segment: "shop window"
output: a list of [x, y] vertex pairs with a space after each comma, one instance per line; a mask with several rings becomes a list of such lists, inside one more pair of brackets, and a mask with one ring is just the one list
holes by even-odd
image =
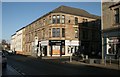
[[118, 8], [114, 10], [115, 12], [115, 23], [119, 23], [119, 8]]
[[55, 55], [60, 55], [60, 46], [53, 45], [52, 48], [52, 54]]
[[62, 55], [65, 55], [65, 46], [62, 46]]
[[51, 49], [52, 46], [49, 46], [49, 55], [53, 54], [52, 53], [52, 49], [51, 51], [52, 47]]

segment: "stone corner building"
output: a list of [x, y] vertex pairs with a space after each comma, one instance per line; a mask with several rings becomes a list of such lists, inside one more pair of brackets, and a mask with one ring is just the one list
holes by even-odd
[[105, 57], [111, 59], [109, 58], [114, 58], [114, 59], [118, 58], [119, 55], [120, 57], [120, 2], [106, 2], [102, 3], [103, 10], [102, 8], [103, 15], [102, 18], [103, 16], [103, 20], [102, 33], [102, 49], [103, 53], [102, 57], [105, 58]]
[[[30, 55], [37, 56], [35, 55], [41, 56], [39, 55], [46, 56], [68, 56], [70, 55], [70, 51], [76, 52], [78, 51], [79, 43], [79, 27], [78, 23], [82, 23], [84, 21], [82, 20], [87, 20], [87, 22], [95, 21], [101, 17], [94, 15], [93, 15], [84, 10], [76, 8], [65, 6], [61, 6], [57, 8], [48, 13], [37, 19], [23, 28], [18, 31], [22, 31], [21, 32], [18, 36], [14, 35], [13, 34], [12, 38], [16, 37], [16, 38], [18, 37], [22, 40], [17, 42], [14, 41], [19, 39], [14, 39], [10, 40], [13, 41], [13, 45], [17, 45], [17, 43], [21, 43], [22, 47], [22, 49], [21, 47], [23, 53], [22, 54], [26, 55]], [[73, 48], [71, 49], [70, 50], [70, 45]], [[18, 48], [20, 46], [19, 44]], [[16, 49], [15, 47], [14, 49]]]

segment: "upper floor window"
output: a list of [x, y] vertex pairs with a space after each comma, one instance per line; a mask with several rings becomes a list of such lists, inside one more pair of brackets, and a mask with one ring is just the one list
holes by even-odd
[[52, 37], [55, 37], [56, 36], [55, 32], [56, 34], [56, 29], [54, 27], [52, 30]]
[[62, 28], [62, 37], [65, 37], [65, 28]]
[[46, 38], [45, 37], [45, 29], [43, 29], [42, 32], [42, 39]]
[[118, 8], [116, 9], [115, 10], [115, 23], [119, 23], [119, 8]]
[[60, 37], [60, 28], [53, 28], [52, 31], [52, 36], [55, 37]]
[[78, 25], [78, 19], [79, 18], [75, 17], [75, 25]]
[[47, 20], [43, 19], [43, 25], [45, 25], [45, 21]]
[[54, 14], [52, 17], [52, 23], [55, 24], [56, 22], [56, 16]]
[[75, 28], [75, 38], [78, 38], [78, 28]]
[[51, 24], [51, 16], [49, 16], [49, 24]]
[[70, 21], [69, 19], [68, 23], [72, 22]]
[[59, 25], [60, 21], [60, 15], [57, 15], [57, 22]]
[[66, 16], [62, 15], [61, 23], [64, 24], [65, 22], [65, 17]]
[[56, 37], [60, 37], [60, 28], [57, 28], [56, 35]]
[[88, 20], [87, 19], [83, 19], [83, 26], [88, 26]]
[[49, 29], [49, 37], [51, 37], [51, 29]]
[[83, 19], [83, 22], [88, 22], [88, 20], [87, 19]]

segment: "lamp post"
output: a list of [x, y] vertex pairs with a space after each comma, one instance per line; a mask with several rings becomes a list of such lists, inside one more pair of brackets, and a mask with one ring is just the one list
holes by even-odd
[[70, 39], [70, 62], [72, 62], [72, 55], [71, 44], [72, 39]]

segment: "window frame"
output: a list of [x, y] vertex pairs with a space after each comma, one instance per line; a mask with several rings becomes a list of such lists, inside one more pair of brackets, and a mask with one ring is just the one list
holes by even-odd
[[56, 37], [60, 37], [60, 28], [56, 28]]
[[60, 37], [60, 28], [52, 28], [52, 37]]
[[65, 15], [62, 15], [61, 19], [61, 23], [64, 24], [65, 24]]
[[78, 17], [75, 17], [75, 25], [78, 25]]
[[53, 15], [52, 18], [52, 24], [56, 24], [56, 15]]
[[115, 15], [114, 13], [114, 18], [115, 24], [116, 24], [120, 23], [119, 19], [120, 21], [119, 16], [119, 8], [115, 8], [117, 9], [114, 9]]
[[65, 37], [65, 28], [62, 28], [62, 37]]
[[57, 15], [56, 20], [57, 18], [57, 24], [60, 24], [60, 15]]
[[55, 28], [52, 28], [52, 37], [53, 37], [57, 36], [55, 34]]

